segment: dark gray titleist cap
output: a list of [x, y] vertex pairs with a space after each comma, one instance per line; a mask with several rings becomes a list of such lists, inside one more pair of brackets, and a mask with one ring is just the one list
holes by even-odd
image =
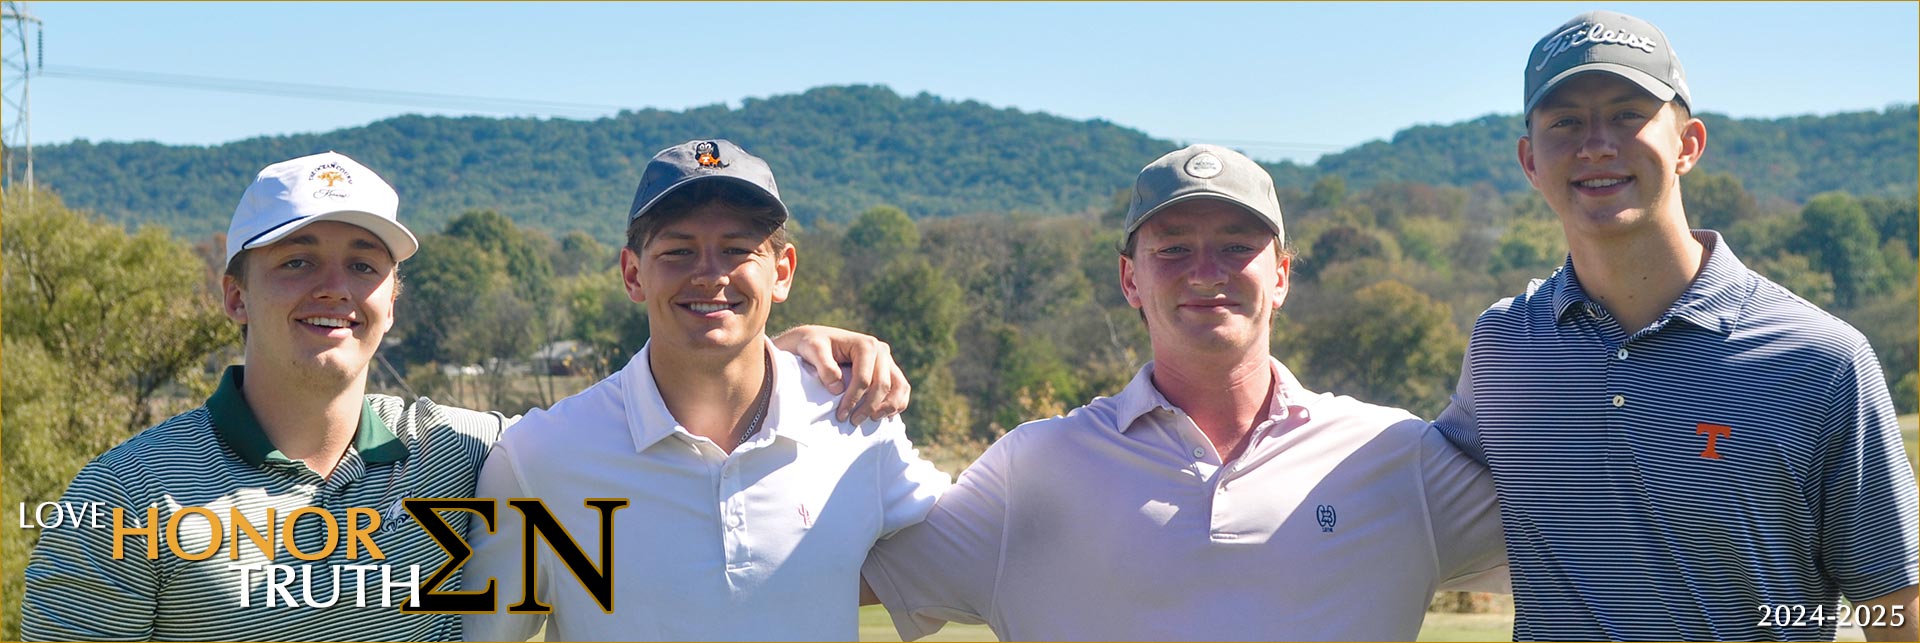
[[1662, 101], [1679, 100], [1691, 108], [1692, 103], [1680, 61], [1663, 32], [1645, 20], [1611, 11], [1592, 11], [1575, 17], [1541, 39], [1534, 47], [1526, 67], [1523, 118], [1528, 117], [1537, 103], [1562, 83], [1576, 75], [1590, 71], [1605, 71], [1630, 80]]
[[1269, 225], [1277, 237], [1284, 239], [1281, 211], [1271, 177], [1264, 168], [1240, 153], [1218, 145], [1196, 144], [1167, 154], [1144, 167], [1137, 176], [1125, 222], [1124, 234], [1132, 234], [1151, 216], [1174, 204], [1201, 198], [1221, 200], [1241, 206]]
[[629, 224], [643, 215], [656, 203], [673, 191], [701, 180], [724, 179], [742, 185], [757, 194], [763, 194], [777, 206], [783, 220], [789, 216], [788, 208], [780, 198], [775, 180], [768, 164], [727, 139], [689, 141], [660, 151], [646, 166], [628, 217]]

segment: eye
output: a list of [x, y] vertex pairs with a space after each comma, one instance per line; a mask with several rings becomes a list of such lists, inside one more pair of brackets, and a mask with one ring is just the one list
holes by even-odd
[[1577, 119], [1569, 117], [1562, 117], [1553, 120], [1548, 127], [1553, 128], [1559, 128], [1577, 125], [1578, 123]]
[[312, 262], [302, 258], [288, 259], [280, 265], [284, 268], [295, 269], [305, 268], [311, 266]]
[[378, 274], [379, 269], [370, 263], [364, 262], [354, 262], [348, 266], [353, 271], [363, 274]]
[[1635, 109], [1627, 109], [1615, 115], [1615, 120], [1633, 120], [1646, 118], [1644, 113]]
[[1155, 250], [1155, 255], [1170, 256], [1176, 256], [1183, 255], [1189, 252], [1188, 248], [1176, 245], [1159, 248]]
[[1252, 252], [1256, 249], [1251, 245], [1237, 244], [1231, 244], [1225, 249], [1229, 252], [1234, 253], [1243, 253]]
[[684, 248], [671, 248], [663, 250], [660, 254], [661, 257], [680, 257], [689, 256], [693, 253], [690, 249]]

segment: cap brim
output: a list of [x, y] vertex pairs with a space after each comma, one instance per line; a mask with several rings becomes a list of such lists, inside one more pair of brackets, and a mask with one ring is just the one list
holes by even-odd
[[699, 175], [685, 178], [664, 190], [644, 204], [629, 213], [628, 222], [630, 224], [669, 195], [689, 185], [706, 180], [726, 180], [747, 188], [754, 194], [761, 196], [777, 206], [783, 221], [792, 217], [786, 205], [780, 198], [759, 185], [747, 180], [736, 177], [723, 175]]
[[1266, 215], [1256, 208], [1233, 197], [1221, 193], [1208, 191], [1198, 191], [1177, 196], [1157, 205], [1130, 222], [1122, 234], [1130, 235], [1154, 215], [1174, 205], [1200, 199], [1212, 199], [1232, 204], [1240, 207], [1264, 223], [1278, 235], [1282, 232], [1275, 228]]
[[1611, 73], [1631, 81], [1663, 102], [1673, 100], [1677, 93], [1676, 89], [1659, 79], [1638, 69], [1616, 63], [1600, 62], [1589, 62], [1567, 69], [1556, 75], [1545, 83], [1527, 101], [1523, 110], [1523, 118], [1529, 116], [1534, 107], [1561, 84], [1580, 74], [1590, 72], [1600, 72]]
[[406, 227], [391, 219], [367, 212], [352, 210], [343, 210], [294, 220], [258, 236], [243, 245], [242, 250], [250, 250], [270, 245], [286, 238], [307, 226], [321, 221], [335, 221], [362, 227], [381, 239], [396, 262], [404, 261], [414, 255], [418, 248], [418, 241]]

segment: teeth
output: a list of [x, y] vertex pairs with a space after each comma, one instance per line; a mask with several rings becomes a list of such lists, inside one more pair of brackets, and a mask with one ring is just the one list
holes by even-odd
[[689, 308], [698, 313], [705, 314], [727, 309], [731, 307], [725, 304], [703, 303], [689, 303]]
[[1601, 188], [1608, 187], [1625, 182], [1625, 179], [1592, 179], [1594, 180], [1581, 181], [1577, 183], [1583, 187], [1594, 188]]
[[342, 328], [350, 327], [352, 322], [344, 319], [317, 317], [303, 320], [306, 323], [319, 326]]

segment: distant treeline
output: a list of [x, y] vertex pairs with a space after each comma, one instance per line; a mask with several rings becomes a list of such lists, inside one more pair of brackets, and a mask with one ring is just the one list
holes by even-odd
[[[879, 86], [840, 86], [743, 102], [738, 109], [717, 105], [680, 111], [640, 110], [594, 120], [403, 116], [333, 132], [256, 138], [210, 147], [80, 142], [36, 148], [36, 176], [73, 204], [128, 227], [157, 222], [190, 240], [223, 231], [237, 195], [259, 168], [273, 161], [331, 149], [356, 157], [383, 174], [403, 194], [403, 215], [418, 228], [437, 229], [467, 209], [491, 209], [510, 214], [516, 223], [560, 236], [578, 230], [606, 244], [616, 243], [639, 171], [654, 151], [696, 137], [728, 137], [770, 161], [792, 208], [803, 226], [848, 222], [871, 207], [890, 203], [917, 219], [1013, 212], [1048, 215], [1096, 212], [1126, 187], [1139, 167], [1177, 145], [1110, 122], [1075, 120], [923, 94], [907, 97]], [[1734, 119], [1703, 113], [1711, 136], [1704, 169], [1737, 177], [1760, 203], [1777, 207], [1804, 202], [1821, 191], [1842, 190], [1866, 197], [1912, 192], [1917, 166], [1920, 112], [1907, 104], [1879, 111], [1772, 119]], [[1269, 164], [1280, 186], [1301, 194], [1322, 178], [1338, 176], [1356, 190], [1401, 181], [1510, 193], [1528, 189], [1514, 161], [1514, 143], [1523, 128], [1517, 115], [1493, 115], [1450, 125], [1423, 125], [1325, 157], [1311, 165]]]

